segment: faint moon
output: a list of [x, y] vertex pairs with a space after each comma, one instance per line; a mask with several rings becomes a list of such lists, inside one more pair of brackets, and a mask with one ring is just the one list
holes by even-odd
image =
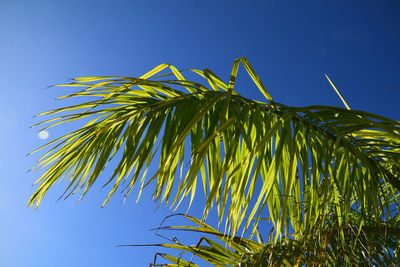
[[43, 139], [47, 139], [49, 137], [49, 133], [47, 131], [43, 130], [44, 131], [40, 131], [38, 134], [39, 138], [45, 140]]

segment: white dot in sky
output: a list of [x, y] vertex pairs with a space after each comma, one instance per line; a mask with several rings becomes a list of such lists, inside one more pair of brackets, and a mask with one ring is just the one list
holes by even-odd
[[45, 140], [43, 139], [47, 139], [49, 137], [49, 133], [47, 131], [43, 130], [44, 131], [40, 131], [38, 134], [39, 138]]

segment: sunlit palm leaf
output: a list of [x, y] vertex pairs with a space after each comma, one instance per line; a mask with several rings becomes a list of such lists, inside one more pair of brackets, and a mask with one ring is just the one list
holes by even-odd
[[[186, 196], [192, 202], [196, 194], [201, 193], [197, 186], [202, 185], [206, 200], [203, 217], [208, 214], [214, 202], [217, 206], [220, 223], [226, 218], [226, 232], [233, 236], [241, 225], [255, 233], [259, 219], [265, 217], [275, 226], [274, 243], [291, 234], [299, 238], [310, 233], [311, 229], [324, 226], [333, 213], [344, 243], [345, 228], [351, 210], [356, 210], [365, 218], [379, 218], [388, 222], [398, 211], [398, 194], [400, 187], [400, 124], [396, 121], [366, 112], [326, 106], [290, 107], [274, 102], [246, 59], [235, 60], [229, 83], [225, 83], [209, 70], [192, 70], [203, 77], [210, 87], [188, 80], [173, 66], [162, 64], [139, 78], [117, 77], [92, 77], [76, 78], [73, 83], [62, 86], [84, 87], [83, 90], [64, 97], [94, 97], [94, 100], [47, 112], [39, 115], [56, 115], [62, 112], [75, 112], [53, 118], [38, 124], [51, 123], [47, 127], [75, 121], [84, 121], [85, 126], [52, 142], [41, 149], [54, 145], [39, 161], [37, 169], [45, 167], [45, 171], [36, 183], [40, 185], [29, 201], [30, 206], [38, 206], [49, 189], [57, 182], [63, 179], [69, 180], [64, 196], [80, 191], [85, 195], [110, 161], [114, 162], [113, 172], [106, 183], [112, 185], [104, 206], [120, 187], [127, 196], [135, 185], [139, 184], [139, 196], [146, 185], [154, 183], [154, 199], [177, 207]], [[253, 101], [240, 95], [233, 89], [240, 61], [268, 102]], [[158, 163], [158, 169], [148, 176], [148, 169], [151, 162]], [[173, 73], [164, 75], [159, 72], [169, 67]]]

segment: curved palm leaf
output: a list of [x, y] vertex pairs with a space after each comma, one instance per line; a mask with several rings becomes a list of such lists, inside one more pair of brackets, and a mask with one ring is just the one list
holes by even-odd
[[[206, 200], [203, 219], [215, 203], [217, 207], [220, 224], [226, 217], [226, 232], [233, 237], [242, 225], [244, 230], [250, 229], [254, 235], [259, 219], [268, 219], [275, 228], [273, 243], [292, 234], [297, 239], [311, 234], [311, 228], [323, 229], [329, 216], [335, 218], [344, 242], [345, 226], [349, 221], [353, 210], [363, 217], [388, 222], [399, 213], [398, 194], [400, 187], [400, 124], [396, 121], [371, 113], [328, 106], [289, 107], [274, 101], [246, 59], [235, 60], [228, 85], [208, 69], [190, 71], [204, 78], [206, 85], [185, 79], [180, 71], [170, 65], [162, 64], [139, 78], [117, 77], [83, 77], [61, 86], [84, 87], [81, 91], [63, 97], [95, 98], [86, 102], [46, 112], [39, 115], [56, 115], [63, 112], [67, 113], [40, 123], [50, 123], [49, 127], [76, 121], [85, 121], [85, 126], [49, 143], [39, 149], [53, 145], [40, 159], [36, 169], [47, 168], [37, 182], [39, 186], [29, 201], [29, 205], [37, 207], [48, 190], [59, 180], [69, 179], [64, 196], [80, 191], [84, 197], [110, 161], [114, 161], [116, 167], [106, 183], [112, 185], [104, 206], [121, 186], [127, 197], [135, 185], [140, 184], [139, 196], [146, 185], [153, 183], [155, 187], [153, 195], [155, 200], [177, 207], [186, 196], [192, 201], [199, 192], [196, 187], [201, 184]], [[266, 103], [248, 99], [233, 90], [240, 61], [266, 99]], [[158, 170], [148, 177], [147, 172], [151, 162], [158, 162]], [[159, 74], [165, 68], [170, 68], [171, 73]]]
[[[310, 234], [299, 239], [283, 238], [275, 245], [271, 242], [265, 243], [260, 240], [255, 241], [250, 239], [229, 236], [217, 230], [195, 218], [184, 214], [178, 214], [193, 222], [197, 226], [163, 226], [155, 230], [189, 231], [198, 233], [202, 236], [195, 245], [183, 245], [175, 237], [170, 243], [162, 244], [154, 244], [150, 246], [176, 249], [181, 252], [178, 257], [163, 253], [157, 253], [151, 266], [203, 266], [195, 263], [200, 259], [216, 266], [312, 266], [318, 265], [347, 266], [398, 266], [400, 259], [397, 255], [400, 251], [400, 237], [399, 220], [384, 230], [374, 226], [360, 225], [357, 220], [358, 216], [354, 216], [351, 223], [350, 222], [344, 227], [345, 237], [342, 241], [340, 231], [335, 219], [323, 229], [314, 228]], [[160, 263], [158, 255], [172, 263]], [[141, 245], [121, 245], [130, 247], [143, 246]]]

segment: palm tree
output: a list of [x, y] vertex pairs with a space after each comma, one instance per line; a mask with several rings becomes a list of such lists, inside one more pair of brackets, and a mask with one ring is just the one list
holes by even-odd
[[[60, 86], [81, 87], [85, 89], [60, 98], [79, 97], [92, 97], [89, 101], [39, 114], [53, 117], [38, 124], [51, 123], [46, 128], [75, 121], [85, 121], [85, 126], [63, 136], [38, 149], [42, 149], [52, 145], [40, 159], [36, 169], [47, 168], [37, 182], [38, 188], [29, 201], [29, 206], [38, 206], [49, 189], [61, 179], [68, 179], [68, 185], [63, 195], [67, 197], [79, 191], [83, 197], [93, 185], [109, 162], [115, 162], [115, 169], [105, 184], [112, 184], [104, 206], [120, 187], [127, 197], [136, 183], [140, 185], [139, 196], [147, 185], [154, 184], [154, 200], [177, 209], [185, 197], [191, 205], [196, 195], [204, 194], [205, 200], [202, 220], [188, 217], [199, 226], [176, 228], [214, 235], [219, 243], [205, 237], [201, 239], [207, 245], [189, 246], [174, 243], [161, 245], [191, 252], [216, 265], [220, 264], [245, 266], [264, 265], [340, 264], [347, 265], [397, 263], [400, 244], [399, 192], [400, 188], [400, 122], [374, 114], [351, 109], [332, 82], [327, 78], [348, 108], [325, 106], [291, 107], [274, 101], [247, 60], [242, 58], [235, 60], [228, 85], [209, 69], [190, 69], [191, 75], [199, 75], [205, 83], [184, 79], [183, 72], [168, 64], [162, 64], [138, 78], [120, 77], [86, 77], [74, 79], [72, 83]], [[234, 90], [235, 82], [240, 62], [265, 98], [263, 102], [245, 98]], [[225, 225], [223, 234], [203, 222], [213, 205], [217, 207], [219, 223]], [[267, 242], [262, 241], [258, 228], [259, 222], [265, 222], [272, 227]], [[158, 254], [178, 266], [193, 265], [190, 261], [164, 254]], [[157, 171], [147, 176], [150, 164], [158, 164]], [[172, 72], [160, 74], [167, 68]]]

